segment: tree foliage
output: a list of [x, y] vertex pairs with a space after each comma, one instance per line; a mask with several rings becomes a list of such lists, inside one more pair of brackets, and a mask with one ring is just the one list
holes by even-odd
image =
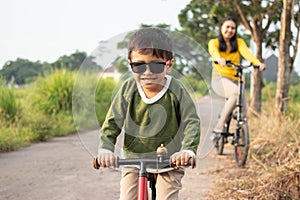
[[0, 71], [0, 75], [9, 83], [13, 82], [19, 85], [20, 85], [24, 84], [33, 80], [38, 76], [45, 74], [43, 73], [50, 70], [50, 65], [46, 63], [42, 63], [39, 61], [34, 62], [30, 61], [27, 59], [18, 58], [14, 61], [10, 61], [6, 62], [2, 69]]
[[100, 66], [93, 60], [96, 58], [87, 55], [85, 52], [76, 51], [76, 52], [70, 55], [64, 55], [58, 58], [58, 60], [52, 63], [42, 62], [38, 61], [34, 62], [27, 59], [18, 58], [14, 61], [7, 61], [3, 67], [0, 71], [0, 75], [5, 79], [7, 83], [11, 83], [21, 85], [32, 82], [37, 79], [36, 78], [40, 76], [44, 76], [49, 73], [56, 69], [60, 69], [64, 68], [72, 71], [77, 70], [83, 65], [87, 68], [93, 70], [97, 69], [97, 71], [101, 70], [101, 66]]
[[[269, 41], [278, 41], [278, 27], [275, 26], [280, 19], [281, 4], [281, 0], [263, 0], [259, 1], [239, 0], [229, 1], [231, 0], [215, 0], [211, 1], [205, 0], [192, 0], [190, 4], [188, 4], [186, 8], [183, 9], [179, 15], [179, 21], [185, 32], [203, 45], [207, 46], [207, 41], [212, 38], [217, 36], [218, 29], [216, 23], [226, 16], [232, 16], [238, 19], [248, 33], [250, 33], [251, 37], [256, 43], [256, 55], [258, 59], [262, 61], [262, 43], [271, 44], [278, 44]], [[254, 80], [252, 83], [252, 91], [250, 106], [254, 111], [259, 112], [261, 108], [261, 100], [262, 74], [256, 70], [254, 73]], [[270, 29], [271, 25], [273, 25], [274, 29]]]

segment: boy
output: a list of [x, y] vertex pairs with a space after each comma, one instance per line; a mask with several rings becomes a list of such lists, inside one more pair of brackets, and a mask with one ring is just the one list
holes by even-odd
[[[197, 114], [195, 106], [191, 98], [182, 83], [167, 74], [171, 71], [173, 63], [172, 42], [168, 35], [159, 29], [155, 28], [146, 28], [139, 30], [133, 34], [129, 41], [128, 48], [128, 59], [133, 73], [133, 77], [126, 80], [114, 98], [101, 129], [99, 147], [98, 160], [100, 167], [113, 167], [115, 162], [114, 147], [118, 135], [124, 130], [124, 142], [122, 150], [125, 158], [151, 158], [156, 156], [156, 148], [163, 144], [166, 146], [171, 156], [171, 161], [176, 165], [172, 170], [158, 174], [156, 183], [157, 199], [178, 199], [178, 194], [181, 187], [181, 180], [184, 174], [184, 169], [179, 166], [187, 165], [189, 159], [195, 156], [199, 142], [200, 136], [200, 120]], [[138, 169], [133, 167], [125, 167], [122, 172], [120, 195], [120, 199], [125, 200], [129, 200], [136, 199], [137, 191]]]

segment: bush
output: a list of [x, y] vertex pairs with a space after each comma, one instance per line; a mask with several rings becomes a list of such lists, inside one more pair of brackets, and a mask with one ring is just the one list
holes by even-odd
[[276, 83], [271, 82], [269, 83], [265, 83], [265, 85], [262, 90], [262, 101], [264, 102], [268, 102], [270, 99], [273, 100], [275, 99], [276, 91], [276, 87], [277, 87]]
[[107, 78], [105, 79], [100, 79], [96, 88], [95, 101], [95, 108], [97, 117], [99, 124], [102, 124], [104, 122], [106, 114], [110, 106], [112, 98], [113, 98], [113, 92], [116, 85], [116, 82], [111, 78]]
[[289, 95], [291, 99], [295, 102], [300, 102], [300, 84], [296, 85], [290, 85], [289, 91]]
[[78, 131], [84, 131], [88, 129], [92, 129], [99, 128], [103, 122], [105, 118], [107, 112], [110, 106], [113, 93], [116, 87], [116, 82], [111, 78], [107, 78], [97, 77], [97, 74], [85, 73], [78, 73], [76, 78], [76, 82], [74, 86], [73, 93], [73, 105], [72, 112], [76, 127]]
[[72, 109], [72, 95], [73, 87], [75, 80], [75, 72], [70, 72], [64, 69], [55, 71], [53, 74], [48, 75], [44, 78], [38, 78], [36, 85], [36, 94], [35, 103], [42, 112], [43, 110], [46, 114], [55, 115], [61, 112], [71, 113]]
[[188, 84], [190, 84], [190, 85], [196, 94], [197, 98], [199, 98], [207, 94], [208, 92], [209, 87], [207, 83], [206, 84], [205, 80], [199, 80], [192, 76], [188, 76], [184, 77], [187, 79]]
[[20, 108], [18, 104], [17, 103], [13, 90], [9, 89], [5, 84], [5, 82], [0, 79], [0, 120], [13, 121], [14, 121], [16, 117], [20, 111]]
[[18, 129], [20, 128], [12, 126], [6, 127], [8, 126], [3, 126], [3, 124], [1, 124], [0, 127], [0, 152], [9, 151], [11, 151], [19, 148], [20, 147], [21, 147], [29, 145], [30, 141], [29, 136], [30, 130], [29, 132], [27, 128]]

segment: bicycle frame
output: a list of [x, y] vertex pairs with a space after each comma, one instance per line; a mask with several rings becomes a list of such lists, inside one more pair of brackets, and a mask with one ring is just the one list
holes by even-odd
[[[238, 93], [238, 97], [236, 105], [237, 111], [230, 114], [225, 123], [224, 130], [221, 135], [221, 136], [216, 143], [217, 152], [221, 155], [223, 152], [224, 144], [228, 142], [228, 137], [233, 137], [232, 144], [235, 148], [234, 150], [236, 162], [238, 166], [244, 166], [246, 161], [248, 152], [249, 144], [249, 133], [247, 121], [246, 114], [243, 115], [243, 101], [244, 93], [243, 95], [244, 90], [243, 85], [243, 69], [253, 66], [252, 64], [245, 66], [235, 64], [230, 61], [226, 61], [227, 66], [235, 66], [236, 68], [235, 76], [238, 77], [238, 86], [239, 90]], [[230, 125], [232, 118], [236, 120], [236, 123], [234, 129], [234, 133], [229, 132]], [[254, 68], [258, 68], [256, 65]]]
[[[138, 200], [147, 200], [148, 198], [148, 186], [147, 188], [148, 177], [147, 166], [150, 165], [156, 164], [157, 165], [161, 165], [163, 164], [171, 166], [169, 158], [164, 158], [164, 156], [158, 156], [157, 158], [153, 159], [121, 159], [117, 158], [117, 166], [124, 165], [139, 165], [140, 167], [138, 181]], [[155, 199], [155, 195], [154, 197], [152, 193], [152, 199]]]
[[[237, 115], [237, 125], [236, 129], [240, 129], [245, 122], [246, 119], [242, 117], [243, 109], [243, 91], [244, 93], [243, 86], [243, 69], [249, 67], [253, 65], [251, 65], [247, 66], [243, 68], [243, 67], [234, 64], [229, 61], [225, 62], [229, 65], [232, 65], [236, 67], [236, 76], [239, 78], [238, 85], [239, 90], [237, 103], [236, 106], [238, 110]], [[238, 143], [239, 136], [237, 135], [238, 131], [235, 131], [234, 134], [235, 134], [234, 137], [235, 138], [234, 145], [236, 146]]]

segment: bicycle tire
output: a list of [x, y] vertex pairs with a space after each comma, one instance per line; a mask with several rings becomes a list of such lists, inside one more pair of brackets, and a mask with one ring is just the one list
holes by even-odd
[[223, 155], [223, 152], [225, 143], [225, 139], [226, 139], [224, 135], [220, 135], [220, 137], [217, 141], [215, 145], [217, 154], [219, 155]]
[[234, 145], [234, 154], [236, 162], [237, 165], [241, 167], [245, 165], [247, 159], [250, 142], [249, 133], [249, 129], [247, 121], [244, 121], [244, 122], [240, 127], [236, 129], [236, 135], [238, 136], [238, 140], [237, 141]]
[[227, 142], [227, 138], [230, 132], [230, 125], [232, 117], [232, 114], [230, 114], [223, 128], [223, 132], [220, 134], [220, 138], [217, 141], [215, 145], [217, 154], [219, 155], [223, 155], [224, 149], [224, 145], [229, 142]]

